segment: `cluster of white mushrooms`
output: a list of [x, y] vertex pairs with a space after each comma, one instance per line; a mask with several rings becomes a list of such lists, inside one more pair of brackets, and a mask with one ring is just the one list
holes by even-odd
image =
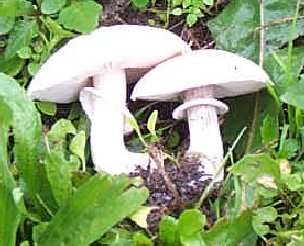
[[[125, 118], [132, 116], [126, 106], [126, 91], [127, 83], [134, 82], [139, 79], [130, 98], [145, 100], [158, 100], [162, 101], [182, 99], [184, 103], [173, 111], [172, 117], [176, 119], [187, 118], [190, 132], [190, 146], [186, 153], [199, 156], [205, 173], [213, 178], [219, 169], [223, 156], [223, 147], [217, 115], [227, 113], [228, 107], [223, 103], [215, 99], [217, 98], [234, 96], [257, 91], [264, 86], [268, 78], [267, 74], [257, 65], [251, 61], [229, 52], [218, 50], [202, 50], [192, 51], [186, 43], [170, 31], [154, 27], [131, 25], [118, 25], [109, 27], [101, 27], [90, 34], [77, 37], [71, 40], [48, 59], [42, 66], [28, 87], [28, 95], [33, 99], [58, 103], [69, 103], [79, 99], [86, 113], [91, 121], [91, 154], [96, 171], [102, 171], [112, 174], [127, 173], [134, 170], [137, 164], [145, 168], [150, 163], [150, 156], [146, 153], [135, 153], [127, 150], [124, 143], [124, 133], [127, 128]], [[222, 170], [217, 177], [218, 182], [224, 178]]]

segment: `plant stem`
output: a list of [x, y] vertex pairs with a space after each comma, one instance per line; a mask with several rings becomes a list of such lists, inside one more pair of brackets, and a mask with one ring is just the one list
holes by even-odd
[[204, 190], [198, 202], [196, 203], [195, 208], [197, 208], [199, 209], [202, 205], [203, 202], [210, 192], [214, 186], [216, 182], [216, 178], [221, 172], [229, 157], [232, 155], [235, 148], [237, 144], [243, 136], [247, 128], [245, 126], [238, 135], [234, 141], [232, 145], [228, 150], [223, 160], [220, 165], [214, 178]]

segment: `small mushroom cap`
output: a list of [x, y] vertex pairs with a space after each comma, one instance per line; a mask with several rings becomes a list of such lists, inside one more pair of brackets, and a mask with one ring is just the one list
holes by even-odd
[[71, 40], [63, 47], [51, 56], [42, 66], [28, 87], [28, 95], [33, 99], [38, 99], [51, 102], [66, 103], [77, 100], [80, 91], [88, 82], [88, 78], [97, 74], [102, 74], [113, 67], [122, 69], [131, 68], [150, 68], [167, 59], [181, 54], [190, 50], [189, 45], [177, 36], [168, 30], [148, 26], [128, 25], [117, 25], [115, 26], [98, 28], [90, 34], [77, 37]]
[[213, 93], [215, 98], [229, 97], [239, 95], [255, 92], [264, 87], [269, 78], [265, 71], [253, 62], [233, 53], [221, 50], [208, 49], [189, 52], [181, 56], [170, 59], [158, 65], [142, 77], [136, 85], [131, 96], [133, 100], [137, 99], [166, 101], [178, 97], [181, 92], [200, 87], [205, 86], [213, 85]]

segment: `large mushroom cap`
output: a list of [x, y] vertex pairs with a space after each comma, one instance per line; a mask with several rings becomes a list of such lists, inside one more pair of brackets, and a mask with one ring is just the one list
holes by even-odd
[[186, 43], [177, 36], [167, 30], [148, 26], [126, 25], [116, 25], [118, 26], [104, 27], [97, 29], [88, 35], [84, 35], [74, 38], [50, 57], [42, 66], [28, 87], [28, 94], [31, 98], [46, 101], [64, 103], [75, 101], [79, 94], [80, 89], [87, 84], [87, 78], [96, 74], [100, 74], [113, 67], [118, 68], [144, 68], [151, 67], [167, 59], [180, 54], [190, 49]]
[[173, 58], [162, 63], [144, 75], [136, 85], [131, 96], [133, 100], [137, 99], [150, 100], [161, 100], [165, 101], [173, 98], [179, 96], [180, 92], [199, 87], [212, 85], [215, 98], [229, 97], [254, 92], [265, 86], [265, 82], [269, 79], [265, 71], [253, 62], [233, 53], [221, 50], [206, 49], [189, 52], [181, 56]]

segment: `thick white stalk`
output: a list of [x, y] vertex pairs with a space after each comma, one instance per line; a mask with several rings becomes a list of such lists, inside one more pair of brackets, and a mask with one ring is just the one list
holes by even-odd
[[[201, 163], [204, 167], [204, 171], [206, 175], [210, 175], [211, 178], [214, 178], [215, 174], [219, 170], [221, 162], [223, 158], [223, 146], [219, 124], [217, 116], [217, 107], [213, 105], [196, 105], [198, 106], [191, 107], [187, 109], [187, 114], [190, 138], [190, 144], [187, 153], [191, 155], [193, 154], [197, 154]], [[213, 94], [212, 87], [204, 87], [185, 93], [185, 100], [188, 101], [192, 99], [198, 98], [212, 98]], [[221, 181], [223, 178], [223, 170], [217, 178], [217, 181]]]
[[143, 166], [148, 164], [148, 155], [141, 153], [133, 153], [128, 151], [125, 146], [123, 137], [124, 129], [124, 114], [123, 109], [126, 103], [126, 83], [125, 72], [120, 69], [114, 69], [100, 75], [97, 75], [93, 77], [94, 89], [99, 96], [95, 96], [93, 117], [91, 123], [91, 149], [93, 162], [97, 171], [104, 171], [111, 174], [127, 173], [133, 170], [137, 164]]

